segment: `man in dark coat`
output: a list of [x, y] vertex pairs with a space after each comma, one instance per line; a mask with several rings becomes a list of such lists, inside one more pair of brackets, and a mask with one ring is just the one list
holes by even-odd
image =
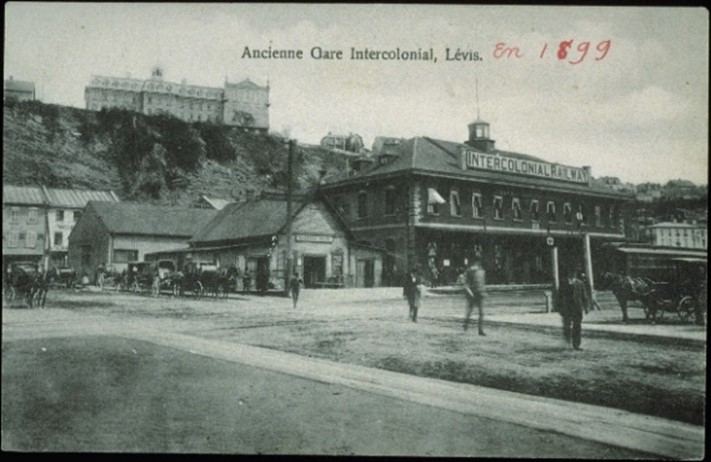
[[416, 323], [418, 311], [421, 301], [421, 289], [422, 281], [419, 275], [419, 271], [415, 268], [409, 271], [405, 278], [403, 286], [403, 297], [408, 300], [409, 308], [409, 318]]
[[573, 349], [581, 350], [581, 325], [583, 317], [583, 313], [586, 312], [589, 302], [588, 294], [584, 283], [578, 278], [575, 270], [569, 270], [567, 279], [563, 281], [559, 290], [558, 302], [558, 308], [562, 318], [563, 324], [563, 335], [567, 343], [572, 342]]

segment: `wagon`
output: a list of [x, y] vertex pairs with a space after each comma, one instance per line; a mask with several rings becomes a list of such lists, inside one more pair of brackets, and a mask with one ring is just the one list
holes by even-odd
[[167, 290], [174, 291], [174, 279], [176, 272], [175, 263], [169, 259], [149, 262], [130, 262], [127, 266], [126, 276], [122, 281], [122, 289], [131, 291], [135, 293], [142, 292], [152, 291], [154, 279], [158, 277], [158, 291]]
[[702, 258], [673, 258], [674, 267], [666, 281], [655, 281], [651, 289], [643, 298], [643, 308], [648, 319], [655, 321], [663, 319], [666, 313], [675, 314], [684, 322], [692, 320], [699, 324], [703, 324], [704, 310], [706, 305], [707, 289], [706, 281], [707, 267], [707, 260]]

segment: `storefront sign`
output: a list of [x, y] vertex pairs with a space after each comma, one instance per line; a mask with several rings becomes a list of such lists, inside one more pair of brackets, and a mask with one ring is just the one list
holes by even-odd
[[506, 155], [482, 153], [470, 150], [466, 147], [462, 147], [462, 165], [464, 168], [496, 171], [524, 175], [534, 176], [551, 179], [581, 183], [588, 183], [590, 179], [590, 169], [573, 167], [505, 156]]
[[301, 242], [327, 243], [333, 243], [333, 236], [311, 235], [296, 235], [296, 241]]

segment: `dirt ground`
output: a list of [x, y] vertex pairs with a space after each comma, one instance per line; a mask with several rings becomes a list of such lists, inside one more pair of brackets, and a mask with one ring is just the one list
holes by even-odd
[[334, 385], [324, 384], [255, 368], [206, 358], [143, 342], [112, 337], [77, 337], [3, 342], [2, 439], [4, 451], [187, 453], [292, 454], [511, 457], [635, 458], [647, 458], [644, 454], [488, 419], [469, 416]]
[[[475, 328], [465, 333], [454, 316], [461, 316], [461, 300], [456, 297], [426, 299], [418, 324], [408, 322], [405, 303], [398, 296], [380, 296], [376, 303], [359, 296], [337, 291], [305, 291], [298, 310], [293, 310], [289, 299], [270, 297], [241, 297], [228, 300], [160, 299], [120, 294], [57, 292], [51, 295], [49, 306], [139, 322], [158, 322], [176, 332], [276, 349], [315, 357], [537, 395], [601, 405], [703, 425], [705, 392], [705, 346], [610, 338], [583, 338], [584, 351], [574, 351], [564, 346], [558, 333], [499, 324], [487, 325], [487, 337], [477, 337]], [[529, 300], [513, 298], [492, 301], [487, 312], [528, 312], [541, 309]], [[642, 312], [633, 308], [630, 315], [640, 317]]]

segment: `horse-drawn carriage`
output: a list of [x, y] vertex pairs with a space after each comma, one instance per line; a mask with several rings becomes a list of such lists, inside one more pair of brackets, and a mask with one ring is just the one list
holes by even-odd
[[77, 275], [76, 271], [72, 268], [68, 267], [63, 267], [59, 268], [55, 267], [50, 268], [51, 284], [52, 286], [57, 287], [72, 289], [76, 287], [77, 281]]
[[676, 314], [682, 321], [686, 322], [693, 319], [697, 324], [703, 324], [703, 311], [706, 305], [707, 290], [706, 283], [707, 260], [700, 258], [673, 258], [674, 268], [667, 280], [659, 282], [653, 282], [649, 291], [645, 295], [642, 300], [644, 311], [647, 318], [653, 321], [661, 320], [666, 313]]
[[150, 291], [154, 296], [165, 289], [174, 294], [175, 288], [175, 282], [177, 275], [175, 264], [170, 260], [158, 260], [160, 261], [140, 262], [129, 262], [125, 273], [120, 281], [120, 289], [137, 293]]
[[707, 293], [706, 277], [707, 271], [707, 262], [706, 258], [690, 257], [679, 257], [664, 260], [667, 265], [665, 272], [657, 275], [656, 279], [639, 276], [635, 277], [616, 273], [605, 273], [600, 277], [601, 288], [611, 290], [619, 302], [623, 316], [623, 323], [628, 321], [627, 309], [628, 303], [634, 301], [639, 302], [644, 311], [646, 319], [655, 322], [664, 318], [665, 314], [676, 314], [682, 321], [686, 322], [693, 319], [697, 323], [702, 324], [706, 305]]
[[41, 265], [35, 262], [14, 262], [9, 265], [7, 273], [4, 278], [3, 283], [3, 292], [6, 301], [9, 305], [18, 299], [24, 300], [27, 306], [31, 308], [36, 304], [41, 307], [44, 307], [50, 282], [50, 278], [48, 274], [43, 271]]

